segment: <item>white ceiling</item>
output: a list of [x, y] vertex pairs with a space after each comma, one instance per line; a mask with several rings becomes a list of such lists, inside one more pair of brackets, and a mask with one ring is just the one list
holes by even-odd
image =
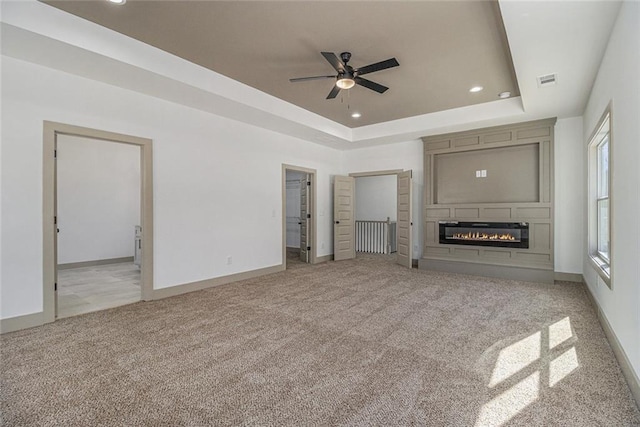
[[[122, 87], [339, 149], [346, 149], [404, 141], [440, 133], [549, 117], [581, 116], [621, 3], [610, 1], [548, 1], [544, 2], [504, 1], [499, 2], [521, 97], [479, 103], [352, 128], [287, 102], [138, 41], [33, 0], [2, 2], [2, 54]], [[558, 74], [558, 83], [552, 87], [537, 88], [536, 76], [554, 72]], [[369, 58], [366, 63], [385, 58]]]

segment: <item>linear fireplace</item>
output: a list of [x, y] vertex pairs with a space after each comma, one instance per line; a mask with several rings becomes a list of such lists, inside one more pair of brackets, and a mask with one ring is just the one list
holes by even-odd
[[521, 248], [529, 248], [529, 223], [523, 222], [470, 222], [448, 221], [439, 221], [439, 243], [444, 244], [502, 247]]

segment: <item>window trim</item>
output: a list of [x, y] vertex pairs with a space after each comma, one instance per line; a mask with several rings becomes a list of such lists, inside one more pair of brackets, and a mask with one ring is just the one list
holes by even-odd
[[[588, 242], [588, 258], [591, 265], [608, 287], [612, 289], [613, 239], [613, 187], [612, 183], [613, 159], [613, 122], [612, 105], [609, 103], [597, 123], [587, 142], [588, 152], [588, 172], [587, 176], [588, 186], [588, 231], [587, 236]], [[603, 131], [608, 122], [608, 194], [607, 198], [599, 197], [598, 190], [598, 176], [597, 151], [604, 138]], [[609, 231], [609, 255], [608, 260], [598, 249], [598, 201], [608, 199], [609, 205], [608, 227]]]

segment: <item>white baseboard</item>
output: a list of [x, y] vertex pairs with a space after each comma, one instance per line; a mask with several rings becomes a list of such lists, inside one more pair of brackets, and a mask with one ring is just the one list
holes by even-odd
[[3, 319], [0, 320], [0, 332], [2, 334], [30, 328], [42, 325], [44, 324], [43, 312], [29, 314], [17, 316], [15, 317]]
[[283, 264], [273, 266], [234, 274], [195, 282], [188, 283], [171, 287], [153, 290], [152, 299], [155, 300], [187, 293], [244, 280], [275, 273], [285, 270]]
[[600, 323], [617, 360], [620, 366], [626, 381], [639, 408], [640, 408], [640, 379], [634, 370], [627, 355], [617, 337], [609, 322], [597, 301], [583, 278], [583, 283], [588, 297], [595, 309]]

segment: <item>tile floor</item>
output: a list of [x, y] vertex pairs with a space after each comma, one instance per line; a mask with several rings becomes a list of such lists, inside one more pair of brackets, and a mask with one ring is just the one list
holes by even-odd
[[133, 303], [141, 300], [140, 282], [141, 278], [140, 269], [130, 262], [61, 270], [58, 271], [58, 295], [57, 318], [63, 318]]

